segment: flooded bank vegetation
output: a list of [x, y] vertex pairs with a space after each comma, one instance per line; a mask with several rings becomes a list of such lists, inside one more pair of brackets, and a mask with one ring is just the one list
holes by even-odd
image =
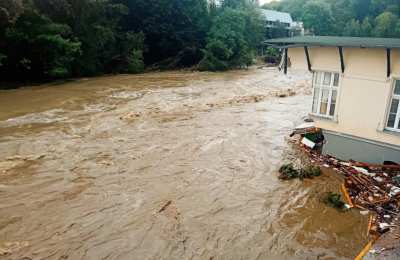
[[107, 73], [140, 73], [147, 67], [158, 69], [171, 69], [194, 66], [200, 62], [202, 70], [225, 70], [249, 65], [254, 60], [256, 44], [261, 40], [261, 21], [255, 5], [252, 0], [225, 0], [218, 4], [214, 1], [202, 0], [116, 0], [97, 1], [93, 0], [31, 0], [27, 1], [17, 0], [1, 0], [0, 5], [0, 77], [9, 81], [22, 80], [48, 80], [60, 78], [89, 76]]
[[287, 164], [285, 164], [280, 167], [279, 172], [280, 174], [279, 178], [283, 180], [288, 180], [297, 178], [301, 180], [303, 179], [317, 177], [321, 175], [322, 173], [321, 169], [317, 166], [311, 166], [311, 165], [304, 167], [300, 169], [295, 168], [295, 166], [291, 163]]

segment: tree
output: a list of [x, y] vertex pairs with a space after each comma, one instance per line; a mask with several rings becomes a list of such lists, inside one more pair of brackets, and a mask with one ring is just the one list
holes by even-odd
[[[0, 49], [3, 53], [6, 46], [5, 35], [7, 28], [17, 21], [18, 17], [23, 13], [23, 9], [22, 0], [0, 0]], [[5, 54], [1, 53], [0, 54], [0, 68], [3, 64], [3, 63], [7, 56]]]
[[[349, 6], [353, 14], [353, 18], [360, 21], [370, 14], [373, 7], [372, 1], [376, 1], [374, 0], [352, 0]], [[381, 1], [383, 0], [378, 0]]]
[[121, 55], [121, 49], [120, 45], [126, 40], [126, 33], [119, 29], [119, 24], [122, 18], [129, 13], [127, 7], [121, 4], [115, 4], [108, 1], [74, 0], [68, 0], [71, 7], [71, 15], [68, 19], [75, 36], [82, 42], [82, 57], [74, 63], [74, 71], [76, 75], [95, 75], [101, 73], [115, 72], [116, 64]]
[[218, 6], [216, 0], [209, 0], [208, 3], [209, 17], [212, 19], [216, 17], [218, 13]]
[[342, 35], [343, 29], [348, 25], [349, 21], [353, 19], [357, 20], [354, 16], [353, 10], [350, 8], [352, 0], [339, 0], [330, 2], [331, 4], [332, 19], [332, 32], [329, 33], [332, 35]]
[[395, 31], [396, 25], [398, 21], [398, 17], [392, 13], [390, 12], [384, 12], [375, 18], [376, 27], [375, 27], [374, 31], [374, 35], [378, 37], [394, 37], [396, 36]]
[[280, 2], [276, 0], [273, 0], [273, 1], [266, 3], [261, 6], [262, 9], [267, 9], [278, 10], [282, 7]]
[[353, 19], [345, 26], [344, 30], [343, 35], [346, 36], [358, 37], [361, 36], [361, 28], [360, 24], [358, 20]]
[[306, 29], [317, 35], [350, 35], [354, 36], [358, 35], [364, 37], [371, 37], [375, 36], [380, 37], [399, 37], [398, 29], [396, 29], [397, 17], [400, 17], [400, 9], [399, 0], [281, 0], [262, 6], [267, 9], [269, 8], [280, 11], [289, 12], [295, 20], [303, 20]]
[[222, 0], [221, 7], [224, 8], [231, 8], [236, 9], [252, 7], [258, 7], [259, 5], [258, 0]]
[[214, 8], [212, 1], [209, 6], [208, 0], [115, 0], [113, 1], [126, 5], [130, 10], [129, 15], [124, 18], [122, 23], [125, 30], [132, 31], [142, 31], [146, 36], [145, 42], [146, 48], [144, 52], [144, 57], [147, 64], [153, 64], [179, 55], [187, 47], [193, 50], [192, 64], [196, 64], [201, 58], [201, 49], [205, 47], [207, 33], [211, 25], [211, 20], [209, 8]]
[[[254, 59], [256, 50], [262, 39], [263, 28], [258, 10], [258, 0], [0, 0], [0, 77], [21, 80], [41, 80], [72, 76], [76, 77], [96, 75], [104, 73], [141, 73], [147, 65], [162, 68], [178, 68], [196, 65], [201, 61], [202, 67], [214, 70], [227, 69], [248, 66]], [[311, 0], [283, 0], [296, 15], [303, 15], [303, 6]], [[328, 0], [312, 0], [324, 7]], [[327, 29], [320, 25], [314, 30], [326, 33]], [[342, 2], [354, 0], [339, 0], [343, 6]]]
[[305, 26], [310, 29], [314, 34], [319, 35], [328, 35], [331, 33], [333, 20], [331, 11], [329, 5], [319, 1], [310, 1], [304, 6], [304, 10], [302, 18]]
[[[370, 11], [370, 15], [371, 13], [375, 16], [377, 16], [380, 14], [384, 12], [391, 12], [396, 15], [399, 15], [399, 4], [398, 0], [370, 0], [371, 4]], [[362, 0], [358, 0], [360, 1]]]
[[2, 27], [8, 25], [9, 23], [13, 23], [17, 20], [19, 16], [23, 11], [23, 5], [22, 0], [0, 0], [0, 27]]
[[365, 17], [361, 25], [361, 35], [359, 36], [366, 37], [370, 36], [372, 35], [373, 27], [369, 17]]
[[206, 48], [204, 52], [204, 57], [198, 66], [202, 70], [209, 70], [213, 71], [248, 66], [252, 63], [255, 56], [255, 48], [261, 38], [261, 20], [254, 17], [258, 14], [250, 9], [239, 9], [225, 8], [215, 20], [209, 34]]
[[48, 18], [33, 10], [28, 10], [23, 13], [16, 22], [14, 27], [8, 29], [6, 35], [7, 47], [6, 45], [7, 54], [8, 76], [28, 75], [32, 78], [51, 78], [64, 77], [70, 75], [71, 71], [71, 66], [73, 62], [78, 56], [80, 52], [80, 42], [68, 37], [70, 33], [70, 27], [63, 25], [54, 23]]
[[400, 38], [400, 19], [399, 19], [396, 24], [395, 30], [395, 34], [397, 38]]

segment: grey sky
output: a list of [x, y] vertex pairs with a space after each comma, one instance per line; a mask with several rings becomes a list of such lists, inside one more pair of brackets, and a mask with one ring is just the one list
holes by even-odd
[[272, 1], [274, 0], [261, 0], [259, 1], [261, 5]]

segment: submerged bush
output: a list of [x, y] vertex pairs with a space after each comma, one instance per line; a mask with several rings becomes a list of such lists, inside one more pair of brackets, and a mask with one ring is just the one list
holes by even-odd
[[289, 163], [291, 164], [286, 164], [282, 166], [281, 167], [279, 170], [280, 175], [279, 178], [282, 179], [286, 180], [291, 179], [298, 178], [299, 174], [298, 170], [295, 169], [293, 165], [293, 164]]
[[297, 178], [301, 179], [317, 177], [321, 175], [322, 173], [320, 167], [314, 166], [308, 166], [300, 169], [296, 169], [291, 162], [288, 164], [284, 164], [279, 170], [280, 175], [279, 178], [285, 180], [293, 179]]
[[343, 210], [346, 209], [346, 205], [341, 199], [341, 195], [336, 193], [329, 192], [324, 199], [324, 203], [332, 207]]
[[322, 173], [320, 168], [319, 167], [309, 166], [305, 168], [304, 168], [299, 171], [299, 177], [300, 179], [307, 178], [317, 177], [321, 175]]

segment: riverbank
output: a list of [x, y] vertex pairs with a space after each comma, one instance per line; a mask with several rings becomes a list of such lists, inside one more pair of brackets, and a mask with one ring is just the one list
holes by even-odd
[[121, 259], [219, 259], [259, 259], [265, 258], [284, 259], [325, 258], [346, 259], [354, 257], [367, 241], [365, 229], [369, 219], [356, 212], [341, 212], [326, 206], [320, 199], [325, 192], [337, 190], [343, 180], [338, 176], [326, 172], [314, 180], [281, 182], [277, 177], [282, 161], [297, 161], [299, 155], [284, 139], [308, 114], [311, 97], [310, 75], [306, 72], [298, 71], [285, 76], [274, 68], [220, 73], [168, 72], [83, 79], [55, 87], [46, 85], [0, 92], [0, 230], [0, 254], [7, 259], [49, 258], [92, 259], [106, 258]]

